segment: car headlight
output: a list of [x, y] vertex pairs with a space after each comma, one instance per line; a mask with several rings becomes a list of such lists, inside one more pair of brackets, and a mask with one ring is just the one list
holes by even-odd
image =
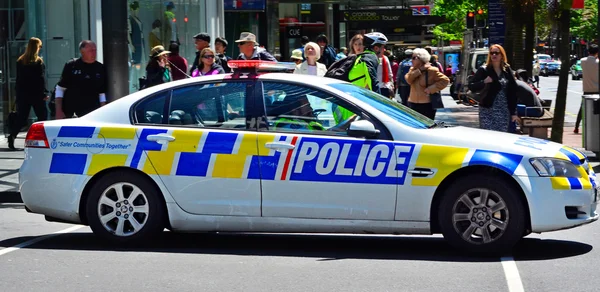
[[555, 158], [531, 158], [530, 162], [539, 175], [543, 177], [567, 177], [580, 178], [581, 175], [576, 166], [571, 162], [566, 160]]

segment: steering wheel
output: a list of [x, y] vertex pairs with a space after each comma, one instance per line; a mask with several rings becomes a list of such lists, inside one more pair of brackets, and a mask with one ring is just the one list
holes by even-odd
[[347, 131], [347, 128], [348, 130], [350, 124], [358, 118], [358, 115], [355, 114], [343, 121], [337, 125], [328, 129], [327, 131], [331, 131], [338, 132]]

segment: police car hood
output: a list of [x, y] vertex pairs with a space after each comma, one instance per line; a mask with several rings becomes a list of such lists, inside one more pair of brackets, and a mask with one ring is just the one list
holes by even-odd
[[[540, 157], [552, 157], [572, 158], [571, 161], [577, 156], [578, 160], [585, 157], [583, 154], [576, 150], [558, 143], [527, 136], [473, 128], [467, 127], [450, 127], [446, 128], [435, 128], [425, 131], [427, 138], [424, 139], [431, 143], [440, 144], [457, 147], [461, 147], [520, 155], [525, 158]], [[568, 157], [565, 157], [559, 153], [567, 154]]]

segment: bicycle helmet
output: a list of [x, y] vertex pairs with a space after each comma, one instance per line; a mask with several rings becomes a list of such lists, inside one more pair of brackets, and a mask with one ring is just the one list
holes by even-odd
[[377, 32], [373, 32], [364, 35], [364, 39], [363, 42], [366, 47], [370, 47], [376, 45], [386, 45], [388, 40], [386, 36], [384, 34]]

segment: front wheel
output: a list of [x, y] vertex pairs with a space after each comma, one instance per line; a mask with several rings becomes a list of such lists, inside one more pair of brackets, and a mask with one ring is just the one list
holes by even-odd
[[87, 218], [92, 231], [97, 235], [112, 242], [121, 243], [130, 243], [139, 242], [158, 233], [164, 229], [165, 210], [160, 195], [156, 188], [148, 179], [136, 174], [128, 172], [114, 172], [106, 175], [96, 182], [91, 191], [86, 204]]
[[518, 191], [504, 180], [495, 177], [483, 175], [472, 175], [458, 180], [445, 191], [439, 209], [439, 225], [445, 238], [451, 245], [469, 252], [482, 253], [501, 253], [510, 249], [523, 237], [525, 229], [525, 210]]

